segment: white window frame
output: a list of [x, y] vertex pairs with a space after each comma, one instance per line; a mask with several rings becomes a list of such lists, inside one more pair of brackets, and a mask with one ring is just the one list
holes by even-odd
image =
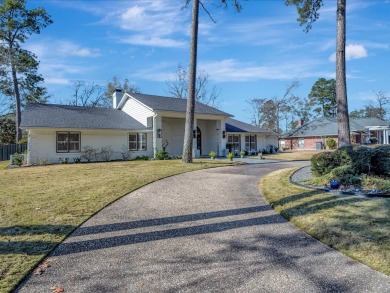
[[129, 150], [132, 151], [146, 151], [147, 149], [147, 133], [129, 133]]
[[303, 148], [305, 147], [305, 142], [304, 138], [298, 138], [298, 148], [302, 149]]
[[[80, 132], [62, 131], [58, 131], [60, 132], [56, 132], [56, 152], [59, 153], [79, 153], [81, 149], [81, 134]], [[71, 135], [75, 135], [77, 134], [78, 136], [78, 140], [75, 140], [71, 141], [70, 139]], [[66, 146], [66, 149], [62, 150], [59, 150], [58, 146], [60, 142], [63, 146]], [[63, 135], [67, 135], [66, 136], [65, 140], [59, 140], [59, 134]], [[71, 150], [71, 145], [77, 145], [78, 143], [78, 147], [79, 148]]]

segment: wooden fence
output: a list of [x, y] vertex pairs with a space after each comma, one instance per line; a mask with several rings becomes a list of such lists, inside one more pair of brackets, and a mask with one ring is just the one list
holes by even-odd
[[13, 144], [9, 145], [0, 145], [0, 161], [5, 161], [10, 159], [10, 156], [17, 152], [20, 153], [25, 152], [23, 151], [27, 150], [27, 144]]

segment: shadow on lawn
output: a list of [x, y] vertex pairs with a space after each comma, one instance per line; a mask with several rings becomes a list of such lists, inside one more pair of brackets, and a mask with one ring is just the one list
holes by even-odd
[[39, 255], [48, 253], [54, 246], [58, 244], [58, 241], [36, 240], [42, 237], [39, 235], [56, 235], [60, 237], [60, 239], [67, 235], [76, 228], [76, 226], [66, 225], [33, 225], [29, 226], [22, 226], [0, 227], [0, 255], [13, 254]]

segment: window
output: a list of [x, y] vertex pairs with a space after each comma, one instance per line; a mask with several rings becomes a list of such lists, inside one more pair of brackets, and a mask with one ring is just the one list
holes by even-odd
[[240, 135], [228, 135], [227, 146], [227, 150], [228, 148], [230, 152], [240, 151]]
[[300, 148], [304, 148], [304, 138], [299, 138], [298, 141], [298, 147]]
[[280, 148], [284, 149], [286, 146], [286, 141], [284, 140], [280, 140]]
[[147, 134], [145, 133], [130, 133], [129, 136], [129, 150], [147, 151]]
[[59, 153], [80, 152], [80, 133], [78, 132], [57, 132], [57, 152]]
[[256, 142], [256, 135], [249, 135], [245, 136], [245, 150], [250, 151], [255, 151], [257, 149]]

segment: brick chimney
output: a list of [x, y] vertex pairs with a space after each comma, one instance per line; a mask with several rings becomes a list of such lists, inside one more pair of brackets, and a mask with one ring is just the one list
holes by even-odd
[[116, 109], [118, 106], [123, 96], [122, 91], [122, 89], [115, 89], [115, 90], [113, 94], [113, 109]]
[[304, 123], [303, 119], [299, 119], [298, 121], [298, 125], [297, 126], [299, 127], [303, 125]]

